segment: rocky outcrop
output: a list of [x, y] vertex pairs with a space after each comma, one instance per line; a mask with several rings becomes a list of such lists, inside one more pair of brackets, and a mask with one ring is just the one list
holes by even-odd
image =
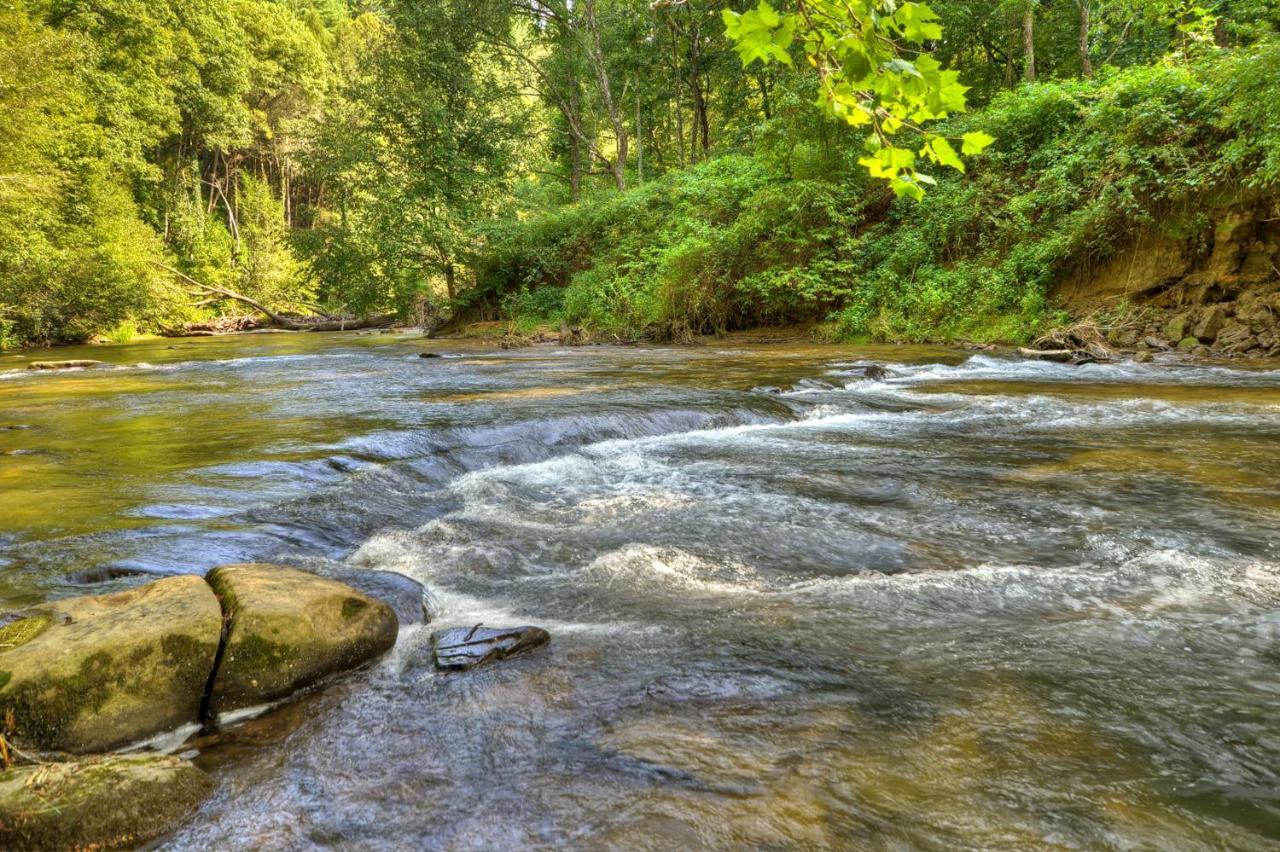
[[465, 670], [535, 649], [547, 644], [550, 640], [549, 634], [540, 628], [528, 626], [505, 628], [486, 628], [481, 625], [470, 627], [453, 628], [435, 632], [431, 638], [434, 660], [437, 668], [443, 670]]
[[101, 596], [86, 596], [57, 601], [17, 614], [0, 632], [0, 717], [13, 713], [13, 741], [35, 749], [87, 754], [116, 748], [198, 720], [202, 698], [221, 638], [222, 611], [210, 587], [199, 576], [170, 577], [132, 590]]
[[128, 755], [86, 759], [82, 761], [17, 767], [0, 772], [0, 849], [103, 849], [132, 848], [168, 832], [193, 811], [212, 791], [214, 783], [205, 773], [186, 760], [156, 755]]
[[1078, 315], [1093, 315], [1126, 303], [1133, 316], [1117, 325], [1108, 343], [1119, 348], [1141, 351], [1181, 350], [1225, 357], [1280, 357], [1280, 217], [1271, 202], [1263, 201], [1208, 212], [1215, 222], [1203, 231], [1175, 237], [1146, 234], [1102, 264], [1084, 264], [1057, 286], [1054, 299]]
[[393, 647], [399, 627], [395, 612], [386, 604], [367, 596], [346, 585], [294, 569], [264, 563], [217, 567], [206, 578], [220, 599], [227, 616], [227, 633], [208, 703], [209, 714], [216, 716], [281, 699], [334, 673], [353, 668]]

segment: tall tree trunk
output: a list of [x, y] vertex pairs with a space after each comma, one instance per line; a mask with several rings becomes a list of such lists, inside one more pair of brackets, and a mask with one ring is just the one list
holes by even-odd
[[444, 270], [447, 294], [449, 299], [452, 300], [456, 298], [456, 271], [453, 262], [446, 262], [444, 265]]
[[626, 189], [626, 165], [628, 157], [628, 135], [619, 105], [616, 100], [613, 93], [606, 60], [603, 51], [596, 11], [596, 0], [587, 0], [584, 4], [585, 20], [587, 31], [587, 39], [588, 57], [596, 77], [602, 101], [616, 139], [617, 153], [612, 165], [616, 187], [620, 193]]
[[637, 162], [637, 183], [641, 185], [644, 181], [644, 141], [640, 92], [640, 88], [637, 83], [636, 90], [636, 114], [635, 127]]
[[[581, 183], [583, 167], [582, 141], [575, 129], [575, 117], [565, 114], [566, 122], [569, 126], [569, 134], [570, 146], [569, 153], [571, 202], [576, 203], [581, 198]], [[578, 108], [579, 97], [578, 82], [575, 74], [569, 96], [569, 106], [576, 116]]]
[[697, 130], [700, 135], [700, 142], [704, 160], [709, 150], [709, 119], [707, 98], [701, 82], [696, 75], [691, 82], [691, 89], [693, 93]]
[[1090, 0], [1079, 0], [1080, 20], [1078, 45], [1082, 75], [1086, 78], [1093, 78], [1093, 69], [1090, 54], [1089, 42], [1090, 28]]
[[1035, 82], [1036, 76], [1034, 33], [1035, 27], [1035, 4], [1033, 0], [1026, 5], [1023, 18], [1024, 77], [1026, 82]]

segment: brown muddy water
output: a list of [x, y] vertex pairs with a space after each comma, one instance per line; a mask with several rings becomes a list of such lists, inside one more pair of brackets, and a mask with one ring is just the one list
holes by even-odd
[[67, 351], [115, 366], [63, 374], [24, 372], [27, 355], [0, 357], [0, 604], [11, 606], [137, 584], [146, 576], [92, 581], [118, 569], [167, 574], [250, 560], [402, 571], [427, 585], [435, 625], [534, 623], [553, 632], [551, 650], [465, 675], [433, 672], [426, 627], [406, 627], [393, 654], [337, 686], [240, 728], [197, 759], [214, 772], [219, 791], [189, 824], [159, 845], [177, 849], [441, 848], [1266, 849], [1280, 843], [1280, 368], [1160, 364], [1062, 366], [938, 349], [738, 346], [492, 350], [407, 336], [265, 335]]

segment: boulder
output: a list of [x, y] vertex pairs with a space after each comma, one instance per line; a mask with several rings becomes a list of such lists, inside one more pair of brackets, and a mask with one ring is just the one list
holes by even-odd
[[388, 604], [394, 611], [401, 626], [425, 623], [429, 618], [426, 591], [421, 583], [398, 572], [387, 570], [374, 570], [337, 566], [316, 568], [316, 573], [346, 584], [367, 595]]
[[197, 721], [205, 689], [212, 671], [222, 631], [222, 611], [210, 587], [198, 576], [171, 577], [124, 592], [56, 601], [19, 613], [0, 629], [0, 719], [12, 711], [14, 742], [38, 749], [74, 753], [100, 752], [130, 744]]
[[295, 569], [267, 564], [245, 564], [217, 567], [206, 578], [222, 602], [227, 618], [227, 631], [220, 663], [209, 698], [209, 712], [214, 716], [265, 704], [285, 697], [332, 674], [351, 669], [378, 656], [394, 645], [399, 625], [395, 613], [387, 604], [372, 598], [345, 584]]
[[[1149, 348], [1157, 350], [1168, 350], [1174, 347], [1170, 342], [1155, 336], [1146, 336], [1142, 342], [1146, 344]], [[1175, 338], [1176, 341], [1181, 338]]]
[[550, 640], [549, 634], [541, 628], [528, 626], [505, 628], [486, 628], [481, 625], [470, 627], [451, 628], [433, 633], [431, 638], [435, 667], [442, 670], [463, 670], [499, 660], [546, 645]]
[[1179, 341], [1177, 348], [1180, 350], [1189, 351], [1195, 349], [1199, 344], [1199, 340], [1193, 336], [1189, 336]]
[[1256, 346], [1258, 342], [1249, 326], [1243, 323], [1233, 320], [1225, 325], [1217, 336], [1215, 343], [1217, 347], [1233, 352], [1242, 352]]
[[1205, 308], [1201, 313], [1200, 317], [1192, 331], [1193, 336], [1203, 342], [1212, 342], [1226, 323], [1228, 316], [1226, 308], [1220, 304], [1214, 304]]
[[1180, 314], [1170, 319], [1163, 329], [1164, 336], [1170, 340], [1179, 341], [1186, 336], [1190, 326], [1190, 317], [1186, 314]]
[[22, 766], [0, 771], [0, 847], [11, 849], [101, 849], [132, 848], [168, 832], [191, 813], [211, 792], [214, 785], [209, 776], [188, 761], [166, 756], [138, 754], [87, 759], [83, 761]]
[[41, 370], [46, 371], [96, 367], [104, 363], [96, 360], [81, 360], [51, 361], [41, 361], [31, 362], [28, 366], [28, 370]]

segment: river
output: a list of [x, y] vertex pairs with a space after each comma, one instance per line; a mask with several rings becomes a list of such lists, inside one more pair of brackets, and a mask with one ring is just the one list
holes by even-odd
[[447, 848], [1266, 849], [1280, 842], [1280, 368], [1144, 364], [1065, 366], [938, 348], [715, 344], [686, 348], [542, 348], [508, 351], [404, 335], [267, 335], [138, 343], [57, 354], [110, 360], [107, 369], [28, 374], [25, 355], [0, 357], [0, 605], [134, 586], [138, 572], [175, 573], [252, 560], [397, 570], [426, 584], [434, 626], [540, 624], [554, 636], [550, 649], [467, 674], [434, 673], [426, 626], [405, 627], [395, 650], [371, 669], [239, 729], [196, 757], [219, 781], [216, 795], [163, 849]]

